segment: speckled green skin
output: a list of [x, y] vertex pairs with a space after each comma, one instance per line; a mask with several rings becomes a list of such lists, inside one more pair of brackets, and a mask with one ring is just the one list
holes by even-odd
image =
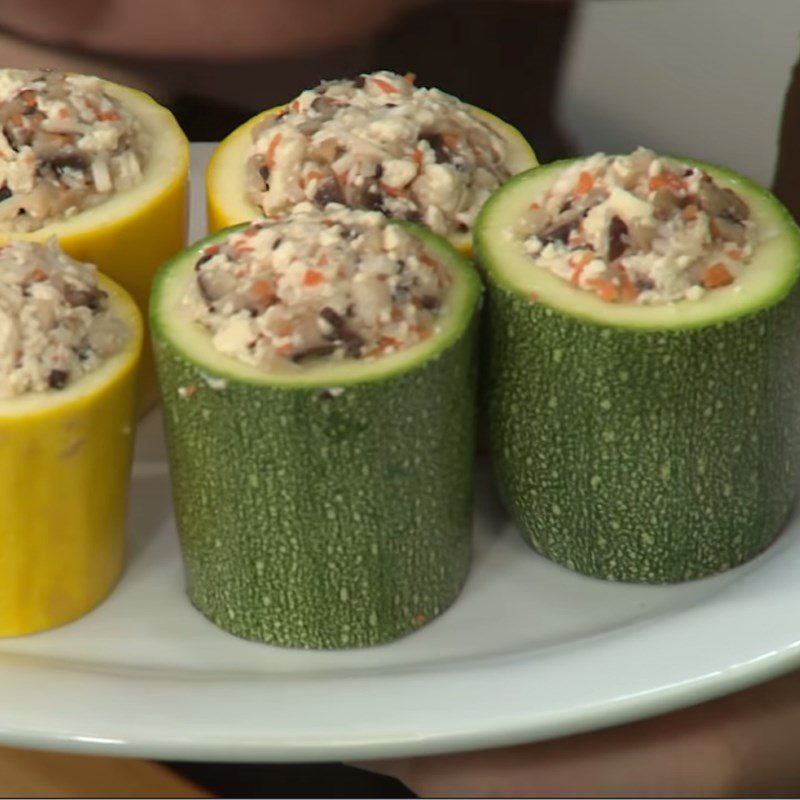
[[[475, 319], [465, 335], [439, 355], [404, 374], [348, 388], [338, 397], [325, 396], [319, 389], [277, 388], [229, 381], [225, 389], [211, 389], [198, 367], [154, 330], [156, 360], [162, 393], [177, 520], [192, 603], [214, 623], [236, 635], [292, 647], [331, 648], [370, 645], [400, 637], [442, 613], [457, 598], [470, 563], [475, 402]], [[197, 386], [192, 396], [180, 397], [178, 389]]]
[[488, 396], [493, 456], [503, 497], [529, 542], [542, 554], [576, 571], [611, 580], [660, 583], [680, 581], [718, 572], [752, 558], [776, 537], [790, 512], [800, 481], [800, 293], [797, 288], [779, 304], [752, 315], [709, 327], [668, 332], [624, 330], [580, 321], [526, 299], [490, 281], [489, 302], [490, 354]]

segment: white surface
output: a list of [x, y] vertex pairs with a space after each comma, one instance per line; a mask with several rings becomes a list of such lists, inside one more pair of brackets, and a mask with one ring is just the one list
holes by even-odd
[[[170, 505], [169, 484], [158, 415], [151, 415], [141, 426], [134, 472], [130, 560], [121, 584], [101, 607], [72, 625], [32, 637], [0, 641], [0, 742], [24, 746], [182, 759], [306, 761], [429, 753], [521, 742], [603, 726], [688, 704], [765, 679], [800, 663], [800, 520], [796, 519], [777, 543], [751, 564], [712, 579], [674, 587], [643, 587], [609, 584], [573, 574], [538, 557], [524, 545], [483, 486], [476, 514], [475, 565], [462, 596], [447, 614], [404, 640], [372, 649], [335, 652], [291, 651], [239, 640], [216, 629], [191, 607], [184, 595], [182, 570]], [[201, 162], [207, 148], [199, 148], [194, 155]]]
[[793, 65], [800, 56], [800, 2], [796, 0], [634, 0], [588, 0], [582, 3], [563, 80], [562, 120], [582, 152], [623, 152], [642, 144], [665, 152], [694, 157], [735, 168], [765, 185], [772, 183], [783, 99]]

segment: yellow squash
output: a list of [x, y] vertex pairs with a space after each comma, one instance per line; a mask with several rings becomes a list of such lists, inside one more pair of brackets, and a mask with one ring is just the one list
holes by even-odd
[[[253, 130], [268, 117], [277, 115], [285, 106], [280, 106], [261, 113], [236, 129], [223, 140], [215, 150], [209, 163], [206, 174], [208, 229], [212, 232], [262, 216], [262, 211], [246, 196], [246, 164], [251, 151]], [[472, 106], [473, 112], [492, 127], [508, 144], [508, 166], [512, 175], [525, 171], [538, 165], [535, 154], [529, 143], [518, 130], [490, 113]], [[469, 257], [472, 252], [472, 233], [452, 235], [449, 240], [455, 247]]]
[[126, 515], [135, 420], [136, 379], [143, 339], [143, 325], [136, 305], [120, 287], [101, 276], [100, 285], [109, 295], [110, 310], [125, 322], [132, 335], [125, 349], [63, 391], [31, 393], [0, 401], [0, 636], [13, 636], [48, 629], [76, 619], [98, 605], [114, 586], [123, 567]]
[[[56, 235], [62, 248], [75, 259], [92, 263], [130, 292], [146, 319], [152, 278], [159, 265], [184, 248], [186, 242], [188, 212], [189, 143], [173, 115], [144, 92], [104, 81], [104, 89], [139, 119], [148, 151], [142, 182], [132, 189], [113, 196], [103, 203], [30, 233], [0, 232], [0, 245], [11, 237], [45, 241]], [[158, 396], [150, 346], [146, 341], [140, 380], [139, 407], [142, 412], [153, 406]]]

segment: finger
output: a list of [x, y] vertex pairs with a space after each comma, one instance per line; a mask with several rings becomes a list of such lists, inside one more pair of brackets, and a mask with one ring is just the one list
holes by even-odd
[[423, 796], [724, 796], [734, 794], [792, 794], [800, 783], [800, 767], [793, 748], [800, 729], [800, 672], [765, 684], [703, 705], [637, 723], [541, 743], [474, 753], [365, 763], [359, 765], [397, 778]]

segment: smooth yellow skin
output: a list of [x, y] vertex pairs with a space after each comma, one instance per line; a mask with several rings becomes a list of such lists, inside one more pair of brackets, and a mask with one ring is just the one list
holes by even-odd
[[74, 620], [97, 606], [109, 593], [121, 574], [124, 558], [127, 503], [136, 413], [136, 381], [143, 340], [142, 318], [131, 298], [117, 285], [101, 277], [102, 288], [109, 293], [111, 310], [124, 320], [132, 335], [124, 351], [61, 392], [49, 391], [0, 400], [0, 636], [15, 636], [52, 628]]
[[[268, 117], [277, 115], [286, 106], [280, 106], [265, 111], [238, 127], [221, 142], [215, 150], [209, 163], [206, 174], [208, 233], [264, 216], [262, 210], [248, 199], [245, 192], [246, 163], [252, 146], [252, 131]], [[472, 106], [472, 111], [480, 117], [509, 143], [509, 168], [513, 175], [539, 165], [534, 151], [519, 131], [488, 112]], [[468, 234], [454, 234], [449, 241], [469, 259], [472, 255], [472, 235]]]
[[[31, 233], [0, 232], [0, 245], [14, 238], [45, 241], [56, 235], [62, 248], [75, 259], [96, 264], [100, 270], [124, 287], [132, 295], [146, 320], [152, 278], [158, 267], [186, 246], [188, 219], [189, 143], [172, 114], [145, 93], [109, 82], [104, 82], [106, 91], [117, 99], [139, 119], [151, 144], [142, 182], [132, 189], [63, 221], [55, 222]], [[155, 404], [158, 395], [150, 343], [146, 340], [140, 375], [139, 410], [142, 414]]]

